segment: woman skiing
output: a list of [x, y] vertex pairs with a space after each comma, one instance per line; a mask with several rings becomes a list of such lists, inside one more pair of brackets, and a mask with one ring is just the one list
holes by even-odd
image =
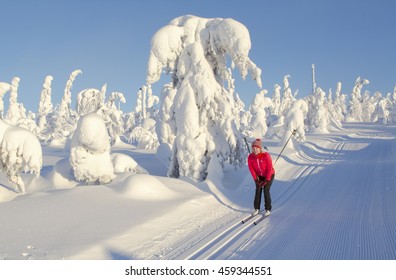
[[252, 176], [255, 182], [256, 188], [254, 202], [254, 207], [255, 209], [252, 215], [256, 215], [259, 213], [260, 209], [262, 190], [264, 190], [265, 215], [266, 216], [270, 215], [272, 208], [270, 192], [270, 189], [275, 176], [275, 172], [270, 154], [262, 151], [261, 139], [256, 139], [252, 144], [252, 153], [248, 157], [248, 166]]

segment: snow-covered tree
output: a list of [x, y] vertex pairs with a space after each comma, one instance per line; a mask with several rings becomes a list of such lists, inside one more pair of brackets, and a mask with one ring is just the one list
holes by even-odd
[[50, 116], [47, 125], [46, 129], [47, 141], [50, 141], [54, 143], [59, 143], [64, 144], [66, 140], [73, 132], [75, 128], [77, 120], [77, 114], [71, 108], [71, 90], [73, 82], [77, 76], [82, 73], [81, 70], [74, 70], [71, 74], [67, 82], [62, 99], [60, 105], [56, 107], [54, 111]]
[[52, 90], [51, 85], [53, 78], [51, 75], [47, 75], [45, 79], [41, 93], [40, 98], [38, 112], [37, 118], [37, 122], [39, 138], [41, 139], [46, 138], [41, 135], [44, 130], [45, 130], [47, 123], [47, 116], [53, 112], [53, 105], [51, 99], [52, 94]]
[[264, 95], [269, 91], [265, 90], [261, 90], [260, 93], [256, 94], [254, 99], [249, 109], [250, 115], [249, 125], [247, 129], [250, 133], [249, 132], [249, 137], [256, 138], [263, 138], [266, 133], [268, 128], [267, 125], [267, 117], [270, 113], [273, 107], [272, 100]]
[[315, 93], [305, 98], [309, 105], [307, 117], [307, 124], [309, 128], [312, 132], [321, 133], [328, 133], [328, 130], [330, 121], [329, 114], [325, 105], [326, 97], [326, 93], [318, 86]]
[[4, 105], [3, 98], [5, 94], [11, 90], [11, 85], [9, 83], [1, 82], [0, 83], [0, 119], [3, 119], [4, 117]]
[[341, 93], [342, 83], [340, 82], [337, 83], [337, 88], [335, 94], [335, 96], [333, 104], [334, 112], [335, 110], [336, 119], [340, 122], [344, 121], [347, 114], [346, 97], [346, 95]]
[[139, 125], [132, 130], [129, 136], [128, 141], [128, 142], [133, 144], [137, 146], [138, 148], [143, 149], [156, 149], [159, 145], [159, 144], [156, 132], [156, 123], [154, 119], [150, 118], [145, 118]]
[[374, 101], [373, 103], [374, 99], [371, 96], [369, 92], [370, 91], [365, 91], [365, 92], [362, 98], [362, 121], [365, 122], [372, 122], [374, 111], [375, 113], [376, 105]]
[[87, 114], [96, 112], [104, 106], [106, 92], [107, 88], [107, 84], [104, 84], [100, 90], [93, 88], [91, 88], [83, 90], [77, 94], [76, 110], [78, 115], [81, 116]]
[[350, 102], [349, 107], [349, 112], [347, 118], [348, 121], [355, 121], [357, 122], [362, 121], [362, 112], [363, 114], [362, 107], [362, 96], [361, 92], [363, 85], [368, 84], [369, 84], [369, 81], [360, 77], [358, 77], [355, 82], [355, 84], [351, 94]]
[[39, 176], [42, 165], [42, 151], [40, 143], [35, 135], [26, 129], [8, 124], [5, 120], [0, 120], [0, 167], [2, 171], [6, 173], [8, 180], [15, 186], [17, 191], [25, 194], [25, 188], [24, 183], [20, 175], [23, 172], [29, 172], [38, 176]]
[[110, 145], [108, 132], [104, 121], [100, 116], [95, 113], [91, 113], [83, 116], [79, 119], [76, 130], [73, 135], [70, 146], [70, 155], [69, 159], [74, 175], [77, 180], [86, 182], [87, 184], [100, 183], [109, 183], [114, 177], [113, 167], [110, 154]]
[[284, 129], [283, 136], [279, 144], [280, 146], [284, 146], [287, 142], [287, 147], [291, 148], [295, 147], [294, 146], [293, 140], [288, 142], [290, 136], [293, 134], [295, 139], [299, 142], [305, 142], [305, 125], [304, 121], [308, 112], [308, 105], [306, 101], [301, 99], [293, 103], [292, 107], [285, 113], [285, 118], [283, 129]]
[[[245, 162], [242, 138], [238, 129], [239, 125], [234, 114], [237, 105], [234, 97], [223, 84], [230, 79], [227, 64], [227, 57], [230, 58], [232, 66], [238, 68], [243, 78], [249, 73], [261, 89], [261, 70], [249, 59], [248, 54], [251, 47], [250, 36], [246, 27], [233, 19], [208, 19], [191, 16], [183, 16], [175, 19], [155, 33], [152, 39], [150, 55], [148, 65], [147, 83], [152, 84], [159, 80], [163, 70], [168, 73], [172, 73], [172, 89], [164, 92], [174, 95], [170, 112], [160, 113], [160, 117], [169, 115], [171, 132], [164, 128], [164, 120], [159, 121], [161, 128], [156, 131], [174, 134], [170, 136], [159, 135], [160, 141], [175, 139], [173, 143], [166, 143], [172, 146], [172, 156], [168, 174], [173, 177], [186, 176], [198, 180], [205, 179], [208, 163], [212, 157], [217, 157], [221, 163], [227, 160], [236, 165]], [[160, 112], [168, 104], [161, 103]], [[167, 102], [166, 98], [160, 99]]]
[[392, 113], [392, 106], [393, 106], [390, 93], [388, 93], [386, 97], [381, 99], [378, 103], [379, 114], [378, 115], [378, 120], [382, 120], [383, 126], [392, 122], [391, 111]]
[[39, 136], [39, 130], [36, 123], [36, 116], [34, 112], [29, 111], [26, 116], [25, 118], [20, 118], [18, 121], [17, 125], [20, 127], [26, 128], [27, 129], [37, 136], [38, 134]]
[[127, 138], [128, 142], [133, 144], [140, 148], [145, 149], [154, 149], [159, 146], [158, 139], [156, 132], [156, 121], [159, 110], [157, 109], [157, 105], [159, 102], [159, 98], [153, 94], [151, 84], [147, 84], [139, 89], [137, 96], [137, 103], [135, 109], [135, 111], [129, 114], [126, 121], [125, 136]]
[[325, 98], [324, 105], [327, 112], [327, 118], [329, 122], [329, 128], [333, 127], [340, 128], [342, 127], [342, 123], [341, 122], [343, 118], [340, 119], [340, 117], [337, 110], [339, 110], [338, 109], [334, 102], [335, 102], [335, 98], [333, 102], [333, 96], [332, 91], [330, 88], [329, 91], [327, 98]]
[[[126, 100], [123, 94], [119, 92], [112, 92], [108, 97], [104, 105], [96, 112], [104, 119], [112, 144], [116, 143], [120, 141], [120, 137], [124, 132], [124, 122], [122, 116], [122, 112], [119, 107], [119, 103], [126, 103]], [[115, 105], [118, 100], [118, 107]]]
[[159, 98], [157, 96], [153, 95], [152, 89], [150, 84], [141, 87], [138, 92], [138, 96], [136, 105], [135, 110], [136, 113], [140, 115], [140, 119], [142, 120], [148, 117], [149, 117], [153, 118], [156, 113], [155, 104], [156, 106], [159, 102]]
[[165, 84], [162, 90], [160, 98], [160, 105], [156, 127], [156, 131], [158, 138], [160, 144], [166, 144], [171, 146], [174, 142], [176, 135], [175, 137], [174, 131], [176, 130], [174, 122], [172, 121], [173, 113], [172, 108], [175, 97], [177, 90], [173, 87], [172, 83], [167, 83], [169, 84]]
[[9, 102], [9, 106], [6, 117], [11, 123], [16, 124], [17, 124], [19, 119], [27, 117], [26, 116], [26, 110], [23, 105], [22, 103], [18, 103], [18, 90], [20, 79], [19, 77], [14, 77], [11, 83], [11, 89]]
[[391, 119], [394, 124], [396, 121], [396, 85], [395, 84], [393, 91], [392, 98], [392, 102]]
[[292, 91], [290, 87], [289, 81], [290, 75], [285, 75], [283, 79], [283, 95], [280, 106], [279, 113], [282, 114], [286, 113], [287, 111], [293, 104], [296, 100], [296, 98], [292, 95]]
[[281, 114], [281, 96], [280, 89], [281, 91], [281, 86], [277, 84], [275, 84], [274, 89], [273, 95], [272, 97], [273, 109], [272, 113], [277, 116], [280, 116]]

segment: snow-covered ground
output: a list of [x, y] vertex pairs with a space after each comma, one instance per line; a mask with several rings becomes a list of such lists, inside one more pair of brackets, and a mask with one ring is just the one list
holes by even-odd
[[[188, 179], [174, 179], [166, 177], [167, 167], [157, 157], [154, 151], [141, 150], [129, 145], [120, 143], [112, 147], [112, 155], [119, 154], [131, 156], [139, 165], [139, 170], [148, 172], [137, 174], [131, 171], [122, 172], [123, 157], [115, 171], [116, 177], [107, 185], [84, 185], [72, 179], [68, 157], [69, 153], [61, 147], [43, 146], [43, 167], [39, 178], [27, 174], [23, 175], [26, 191], [24, 195], [16, 194], [4, 174], [0, 174], [0, 259], [228, 259], [371, 259], [396, 259], [396, 126], [385, 126], [374, 124], [346, 123], [341, 130], [326, 134], [307, 134], [305, 143], [296, 150], [286, 149], [275, 165], [277, 173], [272, 187], [273, 209], [272, 215], [257, 225], [253, 225], [253, 220], [243, 225], [240, 221], [251, 212], [254, 192], [254, 185], [246, 166], [241, 169], [225, 168], [224, 177], [215, 166], [211, 166], [206, 181], [198, 183]], [[276, 141], [270, 139], [266, 144], [275, 162], [281, 148]]]

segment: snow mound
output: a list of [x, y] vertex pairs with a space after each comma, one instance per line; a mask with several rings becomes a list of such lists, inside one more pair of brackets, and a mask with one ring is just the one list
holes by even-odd
[[114, 173], [121, 173], [129, 171], [131, 171], [135, 173], [149, 173], [145, 169], [138, 165], [138, 164], [134, 159], [127, 155], [118, 153], [113, 153], [112, 155], [111, 153], [111, 158], [113, 165]]
[[167, 164], [170, 162], [172, 154], [172, 150], [170, 145], [166, 143], [161, 143], [157, 149], [156, 158], [163, 162]]
[[132, 199], [148, 201], [155, 201], [168, 200], [173, 198], [177, 196], [177, 193], [170, 189], [165, 185], [161, 181], [155, 177], [145, 174], [137, 174], [129, 177], [121, 184], [115, 189], [125, 196]]
[[55, 163], [55, 164], [52, 171], [48, 173], [45, 177], [52, 185], [55, 189], [67, 189], [76, 187], [78, 184], [74, 179], [72, 168], [70, 163], [69, 158], [64, 158]]
[[5, 202], [13, 200], [14, 198], [18, 196], [18, 194], [14, 191], [7, 188], [1, 187], [0, 188], [0, 202]]

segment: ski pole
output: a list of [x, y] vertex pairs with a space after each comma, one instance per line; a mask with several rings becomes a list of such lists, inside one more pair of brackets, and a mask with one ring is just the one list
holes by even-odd
[[251, 154], [250, 150], [246, 137], [243, 137], [246, 145], [247, 147], [247, 149], [250, 155], [250, 152]]
[[283, 147], [280, 153], [274, 163], [274, 165], [275, 165], [282, 153], [288, 143], [293, 135], [295, 135], [297, 131], [296, 130], [295, 128], [290, 135], [287, 141]]

